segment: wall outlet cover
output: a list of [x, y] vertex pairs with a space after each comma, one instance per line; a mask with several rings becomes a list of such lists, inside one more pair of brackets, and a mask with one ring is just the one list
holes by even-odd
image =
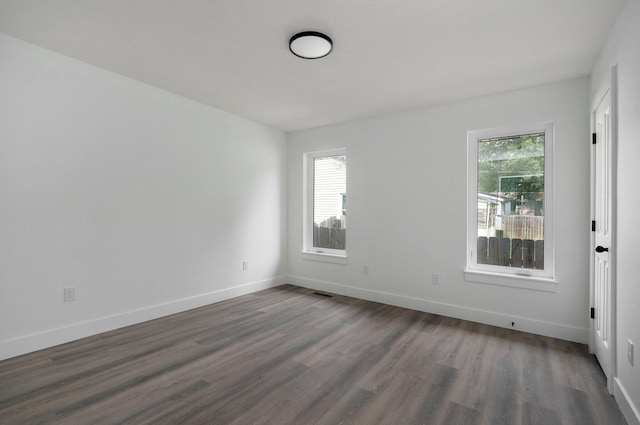
[[67, 287], [65, 288], [64, 289], [63, 298], [64, 302], [71, 302], [75, 301], [75, 287]]

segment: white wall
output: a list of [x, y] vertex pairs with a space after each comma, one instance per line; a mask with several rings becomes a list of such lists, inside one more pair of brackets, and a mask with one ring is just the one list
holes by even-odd
[[[617, 65], [618, 81], [618, 122], [617, 189], [617, 307], [617, 373], [615, 394], [629, 424], [640, 424], [640, 265], [638, 259], [638, 242], [640, 238], [640, 226], [638, 221], [640, 208], [640, 52], [640, 0], [628, 0], [623, 8], [593, 72], [591, 83], [591, 93], [592, 99], [611, 71], [612, 66]], [[631, 366], [627, 359], [627, 339], [635, 343], [635, 366]]]
[[[588, 325], [589, 245], [589, 146], [588, 79], [579, 79], [545, 86], [484, 97], [438, 107], [293, 133], [289, 138], [289, 268], [291, 282], [300, 285], [507, 327], [514, 321], [518, 329], [587, 343]], [[467, 130], [525, 125], [551, 119], [555, 124], [556, 160], [556, 293], [470, 282], [464, 278], [466, 244]], [[302, 259], [302, 160], [304, 152], [346, 146], [348, 163], [347, 186], [349, 205], [349, 226], [347, 236], [348, 265]], [[441, 285], [431, 285], [431, 273], [441, 274]], [[369, 265], [369, 274], [363, 274], [363, 265]]]
[[[286, 274], [286, 134], [0, 34], [0, 359], [106, 330], [190, 308], [283, 282]], [[65, 286], [77, 287], [77, 301], [62, 303]], [[242, 260], [249, 260], [249, 270], [242, 272]]]

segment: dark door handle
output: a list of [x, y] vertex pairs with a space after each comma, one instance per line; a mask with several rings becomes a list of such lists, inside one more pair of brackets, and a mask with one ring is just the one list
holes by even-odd
[[596, 252], [600, 253], [604, 252], [608, 252], [609, 250], [610, 249], [601, 246], [597, 246], [595, 249]]

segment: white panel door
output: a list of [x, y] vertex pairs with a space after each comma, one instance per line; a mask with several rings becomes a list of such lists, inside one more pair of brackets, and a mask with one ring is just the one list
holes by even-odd
[[611, 251], [612, 233], [612, 171], [613, 152], [612, 144], [611, 91], [607, 90], [595, 109], [594, 114], [596, 141], [594, 153], [594, 209], [595, 231], [594, 239], [593, 302], [594, 311], [593, 336], [593, 350], [608, 380], [610, 379], [612, 356], [612, 324], [613, 304]]

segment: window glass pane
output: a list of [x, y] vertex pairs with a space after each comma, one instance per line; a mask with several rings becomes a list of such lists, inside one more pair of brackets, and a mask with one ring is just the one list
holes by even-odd
[[313, 246], [319, 248], [326, 248], [342, 250], [346, 249], [346, 155], [339, 155], [314, 158], [313, 219]]
[[545, 155], [545, 133], [534, 133], [522, 135], [478, 140], [477, 208], [478, 240], [477, 263], [529, 269], [544, 269], [544, 218], [545, 196], [544, 177]]

